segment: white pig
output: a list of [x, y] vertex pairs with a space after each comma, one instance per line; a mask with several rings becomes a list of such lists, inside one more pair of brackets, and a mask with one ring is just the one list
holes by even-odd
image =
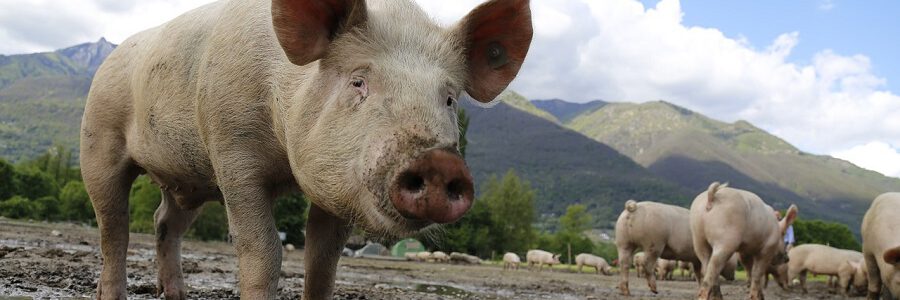
[[504, 266], [504, 270], [510, 269], [514, 269], [518, 270], [519, 266], [521, 262], [520, 258], [517, 254], [509, 252], [508, 252], [504, 254], [503, 258]]
[[674, 260], [669, 260], [661, 258], [657, 260], [656, 272], [657, 272], [657, 280], [672, 280], [673, 278], [674, 272], [678, 265], [678, 261]]
[[[638, 249], [643, 250], [646, 263], [638, 263], [637, 254], [635, 259], [638, 276], [646, 278], [648, 286], [653, 293], [657, 293], [656, 279], [654, 275], [658, 258], [681, 260], [692, 262], [696, 270], [700, 270], [700, 262], [694, 251], [691, 237], [690, 222], [690, 211], [682, 207], [649, 201], [638, 202], [633, 200], [628, 200], [615, 225], [616, 241], [620, 264], [629, 265], [632, 258], [632, 253]], [[618, 287], [622, 295], [630, 295], [628, 278], [629, 274], [628, 269], [622, 268], [620, 274], [621, 278]]]
[[576, 256], [575, 259], [579, 274], [580, 272], [581, 274], [583, 266], [587, 265], [595, 268], [597, 274], [611, 275], [610, 272], [610, 266], [604, 258], [587, 253], [581, 253]]
[[445, 263], [449, 262], [450, 258], [449, 257], [445, 252], [439, 251], [434, 251], [431, 256], [434, 261], [437, 262], [441, 263]]
[[797, 215], [797, 207], [792, 205], [783, 219], [779, 221], [774, 214], [774, 210], [754, 193], [729, 187], [714, 181], [707, 190], [697, 196], [691, 205], [690, 225], [693, 238], [694, 249], [702, 264], [703, 278], [699, 291], [699, 299], [722, 298], [719, 282], [719, 274], [734, 253], [739, 253], [745, 266], [751, 273], [750, 298], [754, 300], [761, 300], [765, 297], [762, 292], [763, 276], [767, 274], [766, 269], [772, 264], [779, 264], [786, 260], [785, 246], [783, 238], [788, 226], [792, 224]]
[[306, 227], [304, 299], [332, 299], [337, 262], [343, 245], [355, 226], [386, 237], [410, 236], [438, 223], [448, 223], [459, 219], [472, 205], [475, 184], [459, 151], [458, 100], [466, 97], [489, 103], [514, 79], [528, 51], [533, 31], [528, 0], [491, 0], [481, 4], [448, 29], [437, 24], [411, 0], [220, 0], [190, 11], [170, 21], [128, 37], [107, 57], [94, 76], [83, 114], [80, 151], [82, 177], [98, 220], [102, 266], [97, 283], [97, 299], [123, 299], [126, 295], [126, 256], [128, 244], [128, 198], [131, 184], [139, 174], [146, 174], [162, 187], [162, 201], [156, 213], [158, 285], [165, 299], [186, 298], [180, 255], [181, 240], [206, 200], [224, 202], [237, 256], [240, 297], [244, 299], [275, 299], [279, 284], [282, 253], [272, 208], [279, 193], [300, 190], [311, 203]]
[[803, 244], [792, 248], [788, 254], [789, 259], [788, 266], [788, 282], [799, 279], [801, 289], [804, 293], [808, 292], [806, 285], [807, 272], [815, 273], [820, 275], [837, 276], [838, 282], [837, 286], [846, 296], [851, 283], [860, 291], [865, 289], [866, 281], [863, 263], [864, 259], [862, 253], [854, 251], [839, 249], [825, 245], [813, 244]]
[[544, 265], [548, 265], [552, 270], [552, 266], [560, 263], [559, 258], [560, 254], [553, 254], [549, 252], [541, 250], [529, 250], [526, 254], [526, 260], [529, 266], [529, 270], [533, 270], [534, 265], [538, 267], [538, 271], [541, 271]]
[[883, 284], [894, 297], [900, 297], [900, 216], [900, 193], [886, 193], [877, 197], [872, 203], [864, 218], [861, 226], [863, 241], [863, 253], [868, 276], [868, 299], [877, 299], [882, 291]]

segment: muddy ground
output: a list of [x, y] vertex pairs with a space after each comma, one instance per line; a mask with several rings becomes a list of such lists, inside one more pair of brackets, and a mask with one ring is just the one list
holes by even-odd
[[[472, 266], [346, 258], [340, 261], [335, 299], [622, 299], [615, 288], [619, 277], [598, 275], [591, 273], [551, 272], [505, 271], [498, 265]], [[29, 223], [0, 218], [0, 299], [88, 298], [92, 296], [100, 270], [99, 239], [97, 229], [70, 224]], [[190, 299], [236, 299], [236, 257], [231, 245], [220, 242], [186, 241], [183, 245], [184, 268]], [[132, 234], [128, 254], [128, 288], [131, 299], [154, 298], [156, 270], [153, 237], [145, 234]], [[302, 251], [285, 252], [278, 298], [285, 299], [298, 299], [302, 292], [304, 273]], [[692, 299], [696, 294], [696, 284], [688, 280], [660, 282], [658, 295], [651, 294], [643, 280], [632, 279], [632, 299]], [[814, 282], [809, 295], [783, 291], [773, 284], [765, 291], [767, 299], [840, 299], [844, 297], [829, 293], [822, 283]], [[746, 299], [748, 291], [743, 281], [724, 283], [723, 290], [726, 299]], [[60, 232], [59, 236], [51, 235], [52, 230]]]

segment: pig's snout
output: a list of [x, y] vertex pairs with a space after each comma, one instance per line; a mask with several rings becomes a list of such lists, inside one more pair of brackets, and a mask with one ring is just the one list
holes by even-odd
[[463, 159], [457, 153], [442, 149], [433, 149], [426, 152], [410, 164], [407, 169], [400, 172], [391, 188], [391, 200], [394, 206], [403, 217], [440, 223], [447, 223], [452, 222], [462, 217], [471, 206], [474, 196], [473, 180]]

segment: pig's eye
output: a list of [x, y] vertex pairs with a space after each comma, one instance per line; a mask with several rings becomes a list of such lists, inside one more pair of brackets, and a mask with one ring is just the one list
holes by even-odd
[[356, 89], [360, 96], [364, 98], [367, 97], [368, 92], [368, 88], [365, 79], [360, 77], [355, 77], [351, 79], [350, 84], [354, 89]]
[[446, 104], [448, 107], [453, 105], [454, 100], [452, 96], [448, 96], [446, 100]]

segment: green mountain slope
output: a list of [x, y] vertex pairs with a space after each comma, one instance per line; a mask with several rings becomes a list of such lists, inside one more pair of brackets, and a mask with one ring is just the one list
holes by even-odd
[[607, 103], [600, 100], [596, 100], [584, 103], [573, 103], [558, 99], [551, 99], [549, 100], [534, 100], [530, 101], [539, 109], [548, 112], [564, 123], [568, 122], [579, 115], [587, 111], [592, 111], [605, 105]]
[[15, 161], [34, 157], [43, 153], [55, 143], [74, 150], [78, 145], [78, 134], [85, 101], [93, 75], [99, 65], [115, 46], [103, 39], [97, 42], [78, 45], [52, 52], [6, 56], [0, 55], [0, 156]]
[[712, 181], [730, 181], [733, 186], [754, 191], [768, 201], [782, 208], [791, 203], [801, 203], [801, 210], [814, 216], [838, 220], [849, 224], [855, 229], [870, 201], [879, 193], [900, 190], [900, 180], [862, 169], [848, 162], [830, 157], [804, 153], [783, 140], [760, 129], [745, 121], [739, 121], [732, 124], [719, 121], [663, 101], [639, 104], [629, 103], [611, 103], [593, 111], [586, 111], [567, 122], [566, 126], [610, 146], [661, 176], [699, 193]]
[[629, 199], [654, 199], [684, 205], [691, 199], [690, 192], [666, 180], [661, 179], [617, 151], [558, 124], [555, 120], [532, 115], [529, 109], [520, 109], [517, 100], [522, 97], [513, 93], [508, 93], [503, 96], [504, 101], [489, 109], [480, 108], [469, 105], [465, 106], [470, 122], [468, 132], [467, 161], [477, 182], [482, 182], [490, 175], [501, 175], [512, 168], [522, 177], [528, 180], [538, 193], [536, 204], [541, 212], [557, 214], [563, 213], [569, 204], [584, 203], [602, 225], [609, 225], [621, 211], [625, 201]]

